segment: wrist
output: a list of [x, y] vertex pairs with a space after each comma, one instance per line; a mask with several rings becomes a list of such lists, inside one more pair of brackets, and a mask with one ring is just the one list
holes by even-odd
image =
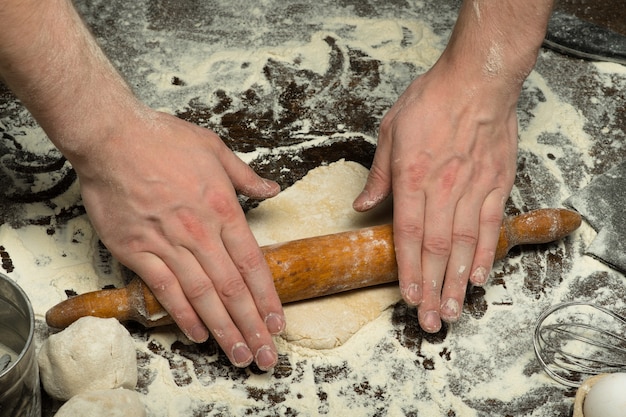
[[35, 0], [8, 0], [0, 15], [0, 25], [4, 28], [0, 34], [0, 75], [33, 115], [52, 141], [74, 165], [91, 153], [100, 140], [115, 136], [121, 121], [128, 115], [135, 115], [144, 112], [145, 107], [137, 100], [128, 86], [103, 53], [69, 0], [49, 0], [42, 2]]
[[458, 19], [448, 44], [440, 59], [446, 67], [459, 69], [456, 72], [476, 83], [487, 85], [492, 84], [499, 89], [520, 90], [522, 84], [535, 65], [538, 53], [544, 38], [552, 3], [548, 0], [527, 0], [523, 2], [516, 0], [497, 2], [486, 0], [465, 0], [462, 5]]

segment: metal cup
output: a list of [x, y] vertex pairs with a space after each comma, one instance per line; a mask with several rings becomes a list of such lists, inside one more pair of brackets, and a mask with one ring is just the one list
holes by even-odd
[[6, 276], [0, 274], [0, 416], [31, 417], [41, 417], [41, 398], [38, 369], [34, 341], [34, 330], [35, 326], [33, 309], [27, 296], [22, 289]]

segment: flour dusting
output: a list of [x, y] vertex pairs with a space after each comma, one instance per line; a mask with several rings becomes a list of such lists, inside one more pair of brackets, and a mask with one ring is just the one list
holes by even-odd
[[[287, 189], [317, 164], [326, 165], [342, 158], [366, 165], [371, 162], [379, 121], [412, 79], [435, 62], [449, 35], [456, 3], [427, 1], [401, 5], [383, 2], [371, 10], [369, 2], [319, 2], [297, 5], [293, 2], [227, 3], [199, 3], [193, 13], [186, 11], [187, 2], [145, 1], [121, 3], [98, 0], [79, 3], [107, 52], [142, 99], [151, 105], [216, 131], [246, 162]], [[623, 311], [626, 307], [624, 276], [583, 253], [596, 234], [586, 223], [569, 238], [552, 244], [516, 249], [496, 264], [485, 287], [470, 287], [460, 320], [432, 336], [420, 331], [415, 310], [401, 302], [390, 307], [335, 349], [312, 350], [278, 338], [279, 363], [271, 373], [232, 367], [213, 339], [195, 346], [174, 328], [145, 330], [129, 325], [137, 349], [139, 380], [137, 389], [151, 416], [281, 415], [286, 416], [343, 415], [445, 415], [463, 417], [501, 415], [542, 417], [569, 416], [573, 400], [571, 392], [552, 381], [539, 367], [532, 350], [532, 330], [539, 313], [556, 302], [585, 298]], [[0, 103], [0, 175], [2, 196], [0, 238], [3, 271], [23, 288], [31, 300], [36, 314], [38, 346], [49, 334], [43, 316], [50, 307], [72, 295], [126, 283], [129, 274], [100, 243], [82, 209], [77, 182], [70, 169], [17, 102]], [[565, 199], [626, 154], [620, 91], [626, 91], [626, 72], [623, 66], [574, 61], [545, 50], [523, 88], [519, 106], [519, 151], [517, 181], [506, 206], [507, 215], [542, 207], [559, 207]], [[26, 175], [22, 167], [35, 161], [42, 161], [36, 173]], [[158, 15], [158, 7], [171, 8], [176, 21]], [[334, 222], [339, 219], [312, 219], [311, 231], [318, 221]]]

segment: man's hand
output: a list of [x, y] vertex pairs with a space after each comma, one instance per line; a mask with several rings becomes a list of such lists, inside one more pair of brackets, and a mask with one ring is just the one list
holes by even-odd
[[85, 206], [98, 234], [117, 258], [140, 275], [184, 332], [194, 341], [204, 341], [212, 333], [233, 364], [245, 367], [254, 360], [261, 369], [271, 368], [277, 362], [277, 353], [271, 335], [284, 329], [284, 314], [265, 260], [249, 228], [236, 196], [236, 190], [251, 197], [264, 198], [278, 194], [278, 185], [260, 178], [228, 149], [214, 133], [178, 119], [152, 110], [140, 103], [97, 45], [69, 0], [4, 0], [0, 13], [0, 75], [27, 107], [54, 143], [69, 160], [78, 174]]
[[408, 303], [419, 306], [419, 321], [424, 330], [435, 333], [441, 326], [440, 316], [449, 321], [455, 321], [460, 315], [468, 280], [475, 284], [484, 284], [493, 262], [505, 203], [514, 181], [517, 144], [517, 123], [514, 104], [496, 103], [483, 91], [468, 93], [461, 81], [458, 85], [451, 81], [450, 75], [436, 68], [415, 80], [382, 120], [377, 151], [364, 193], [355, 203], [355, 208], [363, 210], [369, 201], [379, 199], [394, 190], [394, 238], [402, 295]]
[[140, 275], [182, 330], [196, 342], [205, 341], [210, 330], [233, 364], [246, 367], [254, 359], [261, 369], [271, 368], [276, 363], [277, 353], [270, 333], [278, 334], [284, 327], [284, 314], [263, 255], [250, 230], [236, 196], [235, 189], [250, 197], [265, 198], [273, 196], [280, 191], [278, 184], [262, 179], [232, 153], [214, 133], [168, 115], [155, 112], [147, 118], [129, 119], [127, 128], [101, 146], [95, 148], [88, 164], [74, 166], [80, 177], [81, 191], [88, 214], [101, 239], [117, 259]]
[[406, 302], [417, 306], [420, 325], [429, 333], [441, 329], [441, 319], [452, 323], [459, 318], [468, 281], [476, 285], [485, 284], [493, 262], [505, 205], [515, 177], [517, 146], [516, 106], [522, 83], [534, 65], [551, 9], [551, 2], [543, 0], [494, 2], [486, 0], [465, 0], [449, 44], [435, 66], [412, 83], [382, 120], [376, 154], [364, 191], [354, 202], [355, 210], [369, 210], [393, 192], [394, 198], [394, 239], [401, 291]]

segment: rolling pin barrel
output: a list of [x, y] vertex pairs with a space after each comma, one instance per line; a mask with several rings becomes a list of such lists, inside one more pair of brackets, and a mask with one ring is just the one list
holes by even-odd
[[[261, 247], [273, 277], [277, 293], [284, 304], [397, 281], [398, 276], [393, 239], [392, 225], [383, 225], [353, 231], [304, 239]], [[106, 318], [113, 317], [123, 321], [132, 320], [149, 327], [171, 324], [172, 320], [140, 278], [136, 278], [125, 288], [98, 291], [77, 296], [60, 303], [47, 312], [46, 321], [50, 327], [64, 328], [79, 318], [88, 315]], [[510, 249], [516, 245], [546, 243], [563, 238], [579, 227], [582, 218], [576, 212], [562, 209], [541, 209], [504, 219], [495, 256], [496, 260], [504, 258]]]
[[362, 288], [397, 281], [397, 273], [391, 225], [383, 225], [364, 229], [263, 247], [263, 251], [273, 277], [276, 289], [282, 302], [286, 303], [319, 297], [354, 289]]

